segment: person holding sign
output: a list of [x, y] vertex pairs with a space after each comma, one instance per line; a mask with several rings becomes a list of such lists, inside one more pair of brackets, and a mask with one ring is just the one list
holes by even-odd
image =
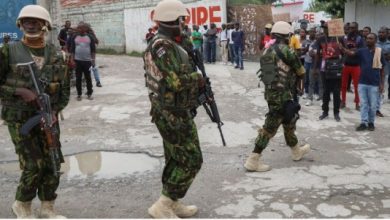
[[339, 41], [338, 36], [344, 36], [343, 24], [341, 19], [341, 27], [339, 23], [335, 24], [329, 21], [332, 24], [325, 23], [322, 27], [324, 31], [324, 36], [319, 39], [315, 45], [317, 49], [317, 53], [315, 61], [315, 67], [320, 61], [320, 70], [324, 88], [322, 108], [323, 112], [319, 117], [320, 120], [327, 118], [329, 109], [330, 93], [333, 93], [333, 107], [334, 119], [338, 122], [341, 120], [339, 115], [340, 101], [340, 92], [341, 76], [342, 66], [341, 51], [339, 47]]

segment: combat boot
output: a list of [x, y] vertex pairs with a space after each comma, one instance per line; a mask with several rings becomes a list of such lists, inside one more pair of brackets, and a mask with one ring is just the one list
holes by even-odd
[[178, 201], [175, 201], [173, 204], [173, 210], [176, 215], [181, 218], [188, 218], [193, 216], [197, 213], [198, 209], [195, 205], [189, 205], [187, 206]]
[[310, 151], [310, 146], [309, 144], [305, 144], [305, 145], [300, 147], [299, 145], [298, 147], [298, 143], [296, 146], [291, 148], [292, 152], [292, 158], [294, 161], [298, 161], [302, 159], [302, 157]]
[[251, 153], [247, 159], [244, 165], [244, 166], [248, 171], [261, 172], [265, 172], [270, 170], [271, 168], [270, 166], [262, 163], [260, 159], [261, 155], [262, 154], [255, 153]]
[[66, 219], [66, 217], [61, 215], [56, 214], [56, 212], [54, 210], [54, 200], [52, 201], [42, 201], [41, 203], [41, 207], [39, 215], [40, 218], [57, 219]]
[[27, 202], [23, 202], [19, 201], [16, 200], [13, 204], [12, 206], [12, 210], [14, 214], [15, 214], [18, 219], [31, 219], [36, 217], [32, 214], [32, 210], [31, 207], [32, 203], [31, 201]]
[[174, 213], [173, 206], [175, 202], [171, 199], [163, 195], [159, 196], [161, 197], [148, 209], [149, 216], [150, 215], [154, 218], [162, 218], [166, 219], [177, 218], [179, 217]]

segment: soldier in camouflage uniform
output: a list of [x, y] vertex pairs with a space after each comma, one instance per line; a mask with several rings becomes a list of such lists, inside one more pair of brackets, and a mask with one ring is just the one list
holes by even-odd
[[[288, 37], [292, 27], [286, 22], [276, 22], [271, 31], [276, 40], [275, 44], [266, 50], [264, 52], [263, 56], [269, 52], [275, 59], [271, 64], [276, 67], [275, 76], [274, 81], [265, 87], [265, 98], [268, 104], [269, 110], [266, 116], [265, 123], [262, 129], [259, 130], [259, 134], [255, 141], [255, 148], [246, 161], [245, 168], [249, 171], [265, 172], [271, 169], [271, 167], [261, 162], [260, 158], [262, 152], [268, 144], [270, 139], [275, 135], [280, 125], [283, 125], [285, 141], [292, 151], [292, 159], [296, 161], [300, 160], [304, 155], [310, 151], [310, 145], [298, 146], [298, 141], [295, 134], [297, 117], [291, 120], [286, 120], [286, 103], [290, 102], [291, 104], [296, 91], [296, 81], [303, 79], [305, 72], [303, 67], [294, 51], [290, 50], [288, 46]], [[301, 83], [297, 83], [301, 86], [300, 90], [303, 90]], [[298, 112], [295, 112], [296, 116], [298, 116]], [[278, 56], [283, 55], [283, 58]]]
[[[1, 117], [7, 122], [10, 135], [15, 147], [15, 151], [18, 156], [22, 173], [12, 209], [17, 218], [34, 218], [31, 207], [32, 201], [37, 195], [41, 201], [41, 208], [38, 217], [47, 218], [64, 218], [54, 212], [54, 202], [57, 196], [56, 191], [59, 184], [59, 177], [54, 176], [50, 163], [49, 150], [47, 146], [45, 134], [40, 129], [40, 125], [33, 128], [27, 137], [20, 134], [20, 129], [23, 124], [37, 113], [37, 96], [28, 67], [24, 66], [17, 66], [18, 63], [35, 62], [34, 69], [37, 77], [40, 81], [44, 80], [48, 83], [44, 91], [50, 96], [53, 111], [55, 115], [68, 104], [70, 92], [69, 81], [62, 54], [56, 51], [55, 46], [45, 43], [45, 36], [51, 28], [51, 20], [48, 11], [39, 5], [28, 5], [21, 9], [16, 25], [24, 32], [22, 40], [5, 46], [0, 52], [0, 97], [2, 101]], [[58, 122], [55, 118], [55, 126], [59, 127]], [[63, 156], [60, 152], [61, 161], [63, 162]], [[60, 168], [60, 162], [56, 165]]]
[[201, 75], [194, 70], [188, 54], [181, 45], [187, 45], [187, 41], [180, 44], [174, 41], [180, 37], [183, 19], [188, 13], [183, 3], [178, 0], [163, 0], [156, 7], [154, 11], [154, 20], [159, 27], [158, 33], [149, 43], [144, 55], [144, 59], [146, 74], [146, 84], [149, 90], [149, 96], [151, 103], [151, 112], [152, 120], [156, 125], [163, 139], [164, 152], [165, 156], [165, 165], [162, 178], [163, 188], [160, 198], [148, 209], [148, 213], [155, 218], [166, 218], [189, 217], [193, 216], [197, 211], [197, 206], [185, 206], [177, 200], [183, 198], [201, 167], [203, 160], [198, 138], [197, 129], [190, 111], [197, 107], [197, 98], [199, 94], [199, 90], [204, 86], [204, 81]]

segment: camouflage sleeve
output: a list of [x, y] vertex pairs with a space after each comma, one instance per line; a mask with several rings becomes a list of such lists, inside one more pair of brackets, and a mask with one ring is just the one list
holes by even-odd
[[64, 76], [62, 82], [60, 82], [61, 86], [60, 87], [60, 91], [58, 103], [54, 106], [53, 105], [53, 110], [57, 111], [55, 112], [59, 112], [61, 111], [68, 105], [70, 98], [70, 77], [69, 70], [67, 65], [65, 65], [65, 61], [63, 61], [63, 66]]
[[287, 59], [291, 65], [292, 70], [295, 72], [298, 77], [303, 77], [305, 74], [305, 70], [299, 58], [296, 53], [293, 49], [289, 49], [288, 47], [285, 47], [283, 52], [286, 54]]
[[178, 52], [174, 45], [170, 42], [165, 40], [155, 41], [155, 45], [152, 46], [151, 52], [154, 62], [159, 70], [160, 70], [166, 83], [167, 88], [175, 92], [178, 92], [185, 89], [192, 88], [197, 85], [200, 74], [196, 72], [189, 72], [185, 65], [181, 63]]
[[193, 49], [193, 44], [190, 38], [185, 35], [184, 35], [182, 39], [183, 39], [181, 45], [186, 51], [192, 51]]
[[8, 45], [4, 45], [4, 47], [0, 48], [0, 99], [6, 98], [14, 95], [16, 89], [15, 87], [11, 87], [4, 85], [7, 79], [7, 76], [10, 69], [9, 68], [9, 58]]

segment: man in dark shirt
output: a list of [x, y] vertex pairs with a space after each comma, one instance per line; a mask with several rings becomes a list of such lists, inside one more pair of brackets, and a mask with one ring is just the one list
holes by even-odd
[[[355, 103], [355, 109], [359, 111], [359, 104], [358, 83], [360, 75], [359, 59], [355, 56], [350, 56], [346, 55], [344, 62], [344, 65], [342, 73], [342, 82], [341, 91], [342, 95], [340, 108], [344, 108], [346, 105], [346, 94], [350, 76], [353, 81], [355, 97], [354, 101]], [[343, 39], [342, 43], [345, 48], [356, 51], [359, 47], [360, 48], [364, 47], [364, 43], [363, 38], [359, 35], [358, 30], [358, 22], [352, 22], [349, 26], [349, 32]]]
[[11, 41], [11, 39], [9, 35], [5, 35], [3, 38], [3, 46], [7, 44]]
[[244, 69], [243, 64], [243, 52], [245, 45], [244, 41], [245, 43], [244, 32], [240, 29], [240, 25], [239, 23], [235, 23], [235, 29], [232, 33], [232, 39], [234, 43], [235, 59], [236, 64], [235, 69], [239, 68], [242, 70]]
[[[384, 73], [383, 69], [385, 62], [385, 60], [381, 50], [381, 48], [376, 47], [377, 35], [371, 32], [367, 37], [367, 47], [358, 49], [357, 51], [354, 51], [343, 48], [346, 54], [351, 55], [356, 55], [360, 64], [361, 70], [361, 74], [358, 87], [361, 100], [361, 124], [355, 129], [358, 131], [368, 130], [372, 131], [376, 130], [374, 124], [377, 106], [378, 91], [383, 93], [384, 87]], [[378, 58], [375, 57], [375, 53], [377, 53]]]
[[365, 41], [366, 39], [369, 33], [370, 35], [371, 31], [371, 28], [368, 26], [367, 26], [363, 28], [363, 35], [362, 35], [364, 39]]
[[[319, 119], [322, 120], [328, 117], [329, 105], [330, 97], [330, 93], [333, 93], [333, 107], [334, 117], [336, 121], [340, 121], [339, 111], [340, 105], [340, 95], [341, 73], [341, 51], [338, 44], [338, 40], [334, 37], [328, 37], [328, 27], [326, 23], [323, 26], [324, 36], [319, 39], [316, 44], [317, 52], [315, 62], [315, 67], [320, 61], [320, 70], [323, 84], [324, 88], [322, 108], [323, 112]], [[340, 62], [340, 74], [334, 74], [336, 69], [329, 69], [327, 63], [333, 62]]]
[[204, 35], [206, 36], [206, 49], [207, 47], [206, 54], [206, 58], [207, 63], [210, 63], [215, 64], [216, 60], [216, 43], [218, 31], [214, 22], [210, 24], [210, 29], [208, 29]]
[[66, 46], [67, 40], [69, 36], [68, 37], [68, 32], [71, 26], [71, 23], [68, 19], [65, 23], [64, 28], [60, 30], [60, 32], [57, 39], [58, 39], [60, 45], [62, 49], [66, 49]]

